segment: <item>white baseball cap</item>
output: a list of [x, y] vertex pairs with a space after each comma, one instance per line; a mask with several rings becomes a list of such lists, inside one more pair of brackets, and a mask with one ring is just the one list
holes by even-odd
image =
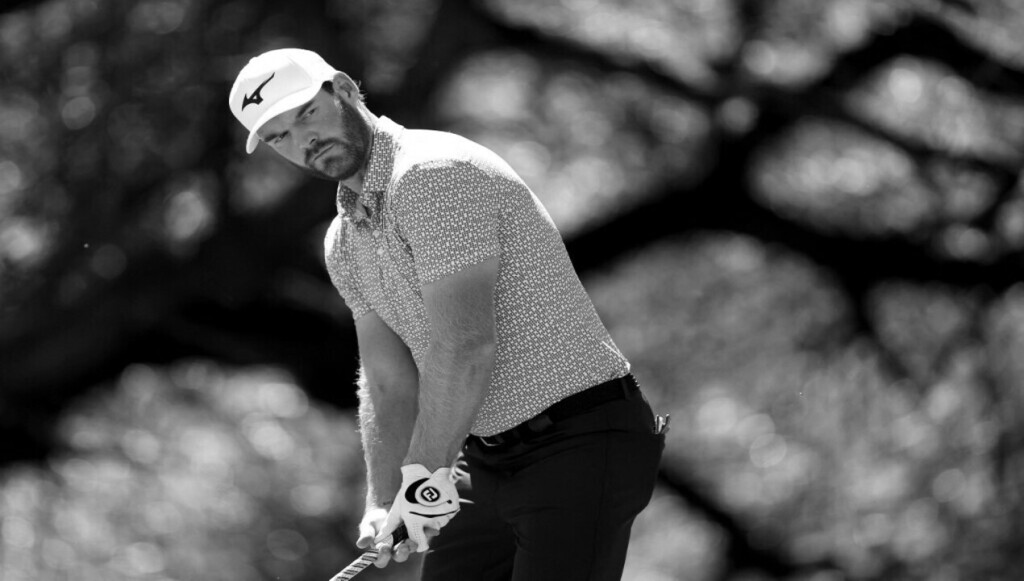
[[232, 113], [249, 131], [246, 146], [247, 153], [251, 153], [256, 149], [259, 139], [257, 132], [265, 123], [282, 113], [300, 106], [313, 99], [325, 81], [332, 80], [337, 71], [316, 53], [302, 49], [288, 48], [269, 51], [252, 58], [239, 73], [230, 92], [229, 103]]

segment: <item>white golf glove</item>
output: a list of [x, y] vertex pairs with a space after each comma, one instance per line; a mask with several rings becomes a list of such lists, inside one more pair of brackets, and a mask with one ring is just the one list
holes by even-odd
[[417, 552], [427, 551], [428, 543], [423, 527], [440, 529], [449, 522], [460, 509], [459, 498], [455, 485], [454, 476], [451, 467], [441, 467], [431, 474], [422, 464], [410, 464], [402, 467], [403, 482], [375, 543], [381, 542], [401, 524], [405, 524], [409, 537], [417, 546]]

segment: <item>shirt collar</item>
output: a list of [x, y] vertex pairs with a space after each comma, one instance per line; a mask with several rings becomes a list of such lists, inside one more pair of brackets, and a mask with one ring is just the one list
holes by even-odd
[[[339, 183], [336, 202], [339, 215], [357, 225], [379, 226], [381, 222], [381, 213], [385, 194], [393, 173], [395, 157], [399, 147], [399, 140], [405, 128], [382, 115], [376, 123], [371, 144], [367, 169], [363, 182], [363, 191], [360, 196], [343, 184]], [[357, 200], [370, 210], [369, 218], [356, 203]]]

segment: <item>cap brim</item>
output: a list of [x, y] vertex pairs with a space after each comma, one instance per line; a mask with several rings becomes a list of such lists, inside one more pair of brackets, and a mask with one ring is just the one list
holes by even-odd
[[317, 84], [287, 96], [279, 100], [258, 118], [250, 131], [246, 144], [246, 152], [250, 155], [257, 147], [260, 139], [257, 133], [262, 126], [275, 117], [286, 112], [299, 107], [312, 100], [321, 89], [321, 85]]

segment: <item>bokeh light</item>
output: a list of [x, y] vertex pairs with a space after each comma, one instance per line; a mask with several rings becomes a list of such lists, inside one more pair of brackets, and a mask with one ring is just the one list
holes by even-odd
[[[2, 546], [5, 579], [55, 579], [89, 570], [107, 579], [186, 579], [211, 576], [216, 579], [245, 579], [247, 570], [225, 566], [233, 553], [245, 564], [247, 553], [266, 555], [246, 566], [291, 575], [300, 567], [339, 568], [355, 547], [335, 548], [331, 554], [313, 553], [310, 539], [321, 537], [323, 528], [356, 526], [344, 516], [355, 498], [361, 498], [360, 445], [351, 416], [313, 406], [290, 378], [272, 369], [224, 369], [208, 362], [193, 360], [166, 370], [137, 365], [127, 369], [110, 392], [73, 410], [60, 428], [68, 452], [51, 460], [48, 467], [24, 467], [6, 471], [0, 483]], [[294, 523], [289, 515], [298, 510], [305, 518]]]
[[[1024, 286], [1016, 282], [1024, 239], [1023, 8], [1014, 0], [595, 0], [450, 2], [442, 0], [276, 4], [241, 0], [47, 0], [0, 8], [0, 435], [9, 442], [0, 471], [0, 580], [325, 579], [354, 556], [355, 525], [363, 508], [363, 463], [352, 408], [356, 347], [349, 315], [323, 271], [322, 235], [334, 214], [334, 185], [310, 180], [264, 147], [251, 156], [224, 100], [234, 74], [257, 51], [287, 45], [316, 49], [360, 82], [371, 110], [413, 127], [452, 131], [481, 142], [505, 158], [542, 200], [583, 268], [582, 280], [657, 411], [674, 416], [659, 488], [636, 524], [624, 578], [639, 581], [995, 580], [1023, 578], [1024, 451]], [[610, 236], [617, 254], [605, 257], [580, 243], [596, 233]], [[858, 245], [905, 248], [914, 259], [855, 252]], [[388, 567], [365, 578], [411, 579], [412, 568]]]

